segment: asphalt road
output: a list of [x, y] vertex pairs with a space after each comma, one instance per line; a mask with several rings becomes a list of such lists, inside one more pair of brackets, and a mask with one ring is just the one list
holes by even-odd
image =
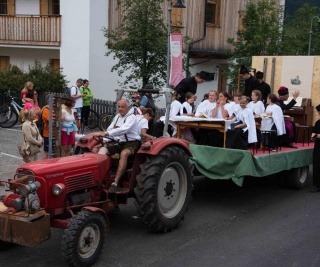
[[[244, 186], [241, 188], [228, 181], [213, 181], [207, 178], [196, 178], [193, 198], [185, 219], [179, 228], [171, 233], [163, 234], [156, 234], [148, 232], [145, 227], [139, 220], [132, 199], [127, 206], [122, 207], [120, 213], [114, 214], [109, 217], [111, 223], [110, 232], [101, 256], [95, 266], [250, 266], [261, 266], [265, 267], [276, 266], [302, 266], [315, 267], [320, 266], [320, 230], [320, 194], [310, 194], [311, 183], [303, 190], [294, 190], [286, 188], [280, 188], [277, 184], [277, 176], [264, 178], [252, 178], [245, 180]], [[52, 239], [34, 248], [18, 246], [8, 251], [0, 252], [0, 266], [30, 266], [37, 267], [66, 266], [60, 251], [61, 236], [64, 230], [52, 229]], [[22, 163], [17, 152], [17, 146], [21, 141], [21, 134], [18, 127], [14, 130], [0, 129], [0, 179], [10, 178], [17, 166]]]

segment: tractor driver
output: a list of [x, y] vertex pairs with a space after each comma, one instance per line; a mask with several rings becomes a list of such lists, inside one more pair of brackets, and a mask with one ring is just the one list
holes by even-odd
[[[119, 114], [116, 115], [105, 133], [105, 136], [120, 141], [120, 155], [118, 168], [115, 177], [115, 181], [111, 185], [108, 190], [109, 193], [115, 193], [118, 188], [118, 184], [121, 178], [125, 172], [127, 165], [127, 161], [129, 156], [136, 153], [140, 147], [141, 141], [141, 137], [140, 128], [136, 120], [136, 116], [129, 112], [130, 106], [130, 102], [126, 99], [120, 99], [117, 104]], [[107, 147], [101, 147], [98, 153], [101, 154], [107, 154]]]

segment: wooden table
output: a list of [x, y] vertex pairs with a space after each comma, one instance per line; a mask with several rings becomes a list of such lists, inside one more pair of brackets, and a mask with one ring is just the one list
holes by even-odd
[[177, 127], [177, 138], [182, 138], [182, 134], [183, 130], [187, 128], [204, 129], [218, 130], [218, 131], [223, 133], [224, 146], [225, 148], [226, 134], [226, 121], [223, 119], [201, 118], [190, 117], [182, 116], [176, 116], [169, 119], [173, 122], [176, 123]]

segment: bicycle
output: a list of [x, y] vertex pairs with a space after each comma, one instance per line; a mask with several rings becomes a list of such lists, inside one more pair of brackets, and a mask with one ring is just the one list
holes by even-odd
[[[99, 124], [99, 115], [94, 110], [90, 109], [89, 112], [88, 118], [87, 127], [92, 130], [93, 129], [97, 128]], [[85, 127], [84, 122], [82, 122], [81, 125], [81, 131], [79, 132], [84, 133]]]
[[99, 127], [102, 131], [106, 131], [109, 126], [111, 123], [114, 116], [114, 114], [104, 113], [101, 116], [100, 114], [99, 123]]
[[10, 128], [14, 126], [18, 121], [20, 111], [24, 108], [18, 104], [15, 100], [15, 96], [14, 98], [10, 93], [10, 91], [9, 90], [6, 94], [9, 100], [9, 101], [2, 106], [0, 108], [0, 127], [5, 128]]

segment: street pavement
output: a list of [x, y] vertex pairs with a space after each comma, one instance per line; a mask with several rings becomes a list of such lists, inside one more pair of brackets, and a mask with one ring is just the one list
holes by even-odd
[[[304, 190], [295, 190], [279, 187], [277, 183], [277, 175], [264, 178], [249, 178], [245, 180], [244, 186], [240, 188], [230, 181], [214, 181], [204, 177], [195, 178], [194, 185], [193, 200], [190, 204], [189, 209], [184, 220], [179, 228], [171, 233], [159, 234], [150, 233], [139, 220], [132, 200], [117, 213], [109, 216], [110, 224], [110, 233], [107, 237], [105, 246], [99, 259], [95, 266], [193, 266], [238, 266], [254, 266], [263, 267], [278, 266], [285, 267], [301, 266], [316, 267], [320, 266], [320, 230], [320, 193], [313, 194], [308, 191], [312, 188], [311, 181]], [[61, 255], [61, 237], [64, 231], [60, 229], [52, 229], [52, 239], [34, 248], [18, 246], [10, 250], [0, 252], [0, 266], [12, 267], [17, 266], [50, 267], [66, 265]], [[21, 132], [18, 127], [14, 129], [0, 129], [0, 179], [12, 178], [15, 169], [22, 161], [17, 152], [17, 146], [22, 141]]]

